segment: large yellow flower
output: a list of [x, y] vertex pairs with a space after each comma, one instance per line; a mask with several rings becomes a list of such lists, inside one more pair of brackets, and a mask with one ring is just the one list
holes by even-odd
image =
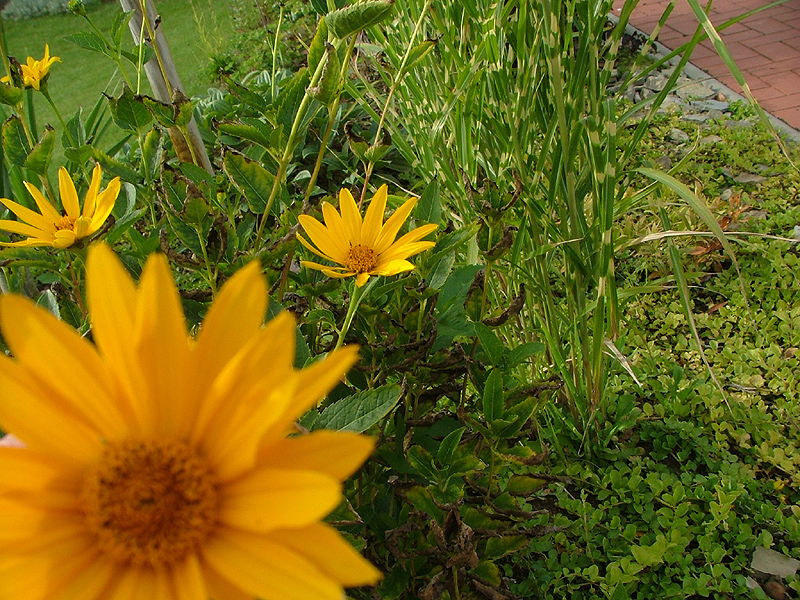
[[120, 190], [120, 181], [117, 176], [101, 191], [102, 170], [98, 163], [93, 172], [93, 176], [81, 210], [75, 186], [66, 169], [62, 167], [59, 170], [59, 188], [62, 205], [66, 213], [62, 216], [34, 185], [24, 181], [25, 186], [33, 197], [42, 214], [36, 212], [8, 199], [0, 198], [0, 201], [23, 221], [0, 220], [0, 230], [28, 236], [25, 240], [14, 242], [0, 242], [2, 246], [51, 246], [57, 248], [67, 248], [78, 240], [94, 233], [101, 227], [111, 213]]
[[341, 482], [358, 468], [372, 450], [372, 440], [358, 434], [322, 431], [287, 438], [296, 419], [326, 394], [355, 363], [357, 350], [348, 346], [303, 370], [293, 369], [295, 322], [286, 311], [262, 326], [267, 304], [266, 285], [256, 261], [241, 270], [222, 288], [194, 341], [189, 338], [178, 293], [165, 257], [149, 258], [137, 287], [107, 245], [90, 247], [87, 263], [87, 291], [94, 343], [25, 298], [12, 295], [0, 297], [0, 328], [14, 359], [0, 355], [0, 427], [21, 439], [27, 448], [0, 447], [0, 597], [4, 600], [281, 600], [342, 600], [342, 587], [375, 583], [380, 574], [321, 519], [341, 502]]
[[298, 220], [314, 245], [298, 234], [299, 239], [303, 245], [316, 254], [340, 266], [328, 266], [309, 261], [300, 261], [303, 266], [319, 270], [330, 277], [341, 278], [355, 276], [357, 286], [363, 286], [372, 274], [387, 276], [413, 270], [414, 266], [407, 258], [435, 245], [433, 241], [418, 241], [438, 228], [435, 224], [424, 225], [413, 230], [396, 240], [396, 236], [417, 202], [417, 198], [409, 198], [384, 224], [383, 220], [387, 197], [387, 185], [382, 185], [372, 199], [363, 220], [353, 197], [348, 190], [342, 189], [339, 196], [341, 215], [330, 203], [324, 202], [322, 208], [325, 225], [309, 215], [300, 215]]

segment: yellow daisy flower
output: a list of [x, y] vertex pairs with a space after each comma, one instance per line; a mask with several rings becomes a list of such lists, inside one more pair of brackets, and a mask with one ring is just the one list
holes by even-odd
[[256, 260], [227, 281], [210, 308], [196, 340], [189, 339], [179, 296], [167, 261], [161, 254], [149, 258], [137, 286], [106, 244], [90, 247], [87, 262], [87, 291], [94, 343], [27, 299], [12, 294], [0, 297], [0, 328], [14, 359], [0, 355], [0, 428], [17, 436], [27, 447], [0, 447], [0, 597], [9, 600], [326, 600], [342, 600], [342, 587], [376, 583], [381, 575], [332, 528], [320, 521], [341, 502], [341, 481], [356, 471], [374, 447], [371, 439], [353, 433], [321, 431], [287, 438], [295, 421], [333, 387], [356, 361], [357, 349], [347, 346], [302, 371], [294, 369], [295, 321], [286, 311], [263, 326], [268, 291]]
[[0, 202], [24, 222], [5, 220], [0, 220], [0, 230], [28, 236], [25, 240], [14, 242], [0, 242], [3, 246], [51, 246], [55, 248], [65, 248], [98, 231], [111, 213], [120, 190], [120, 181], [117, 176], [101, 192], [102, 168], [97, 164], [93, 172], [93, 176], [81, 210], [75, 186], [66, 169], [62, 167], [59, 170], [59, 187], [61, 202], [67, 214], [62, 215], [43, 195], [38, 188], [27, 182], [23, 182], [42, 213], [37, 213], [9, 199], [0, 198]]
[[[50, 57], [49, 52], [49, 45], [46, 44], [44, 56], [41, 60], [36, 60], [30, 56], [27, 57], [27, 64], [21, 65], [23, 80], [24, 85], [32, 87], [38, 91], [42, 80], [48, 75], [50, 68], [54, 62], [61, 62], [60, 58], [56, 56]], [[10, 83], [10, 76], [5, 76], [0, 81]]]
[[330, 204], [324, 201], [322, 208], [325, 225], [309, 215], [300, 215], [298, 220], [313, 244], [298, 233], [299, 241], [312, 252], [340, 266], [328, 266], [309, 261], [300, 261], [303, 266], [321, 271], [330, 277], [341, 278], [355, 276], [357, 286], [362, 287], [372, 274], [387, 276], [413, 270], [414, 265], [405, 259], [436, 245], [431, 241], [418, 241], [438, 228], [436, 224], [424, 225], [409, 232], [399, 239], [394, 240], [418, 199], [410, 197], [384, 224], [383, 220], [387, 197], [387, 185], [382, 185], [372, 199], [363, 219], [352, 195], [347, 189], [341, 189], [339, 199], [341, 214]]

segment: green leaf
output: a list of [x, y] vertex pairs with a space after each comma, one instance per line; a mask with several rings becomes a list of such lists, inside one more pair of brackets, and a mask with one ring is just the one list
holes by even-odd
[[518, 494], [531, 494], [537, 491], [546, 485], [548, 481], [534, 477], [522, 475], [513, 475], [508, 482], [505, 489], [506, 492]]
[[[78, 107], [74, 115], [67, 123], [66, 131], [62, 133], [62, 145], [66, 148], [72, 146], [79, 147], [85, 144], [87, 139], [85, 127], [82, 118], [82, 107]], [[99, 104], [103, 97], [98, 97]], [[69, 136], [66, 135], [68, 130]]]
[[109, 156], [100, 150], [92, 147], [92, 153], [95, 159], [101, 166], [103, 170], [113, 176], [118, 176], [125, 181], [136, 183], [141, 182], [141, 175], [126, 164]]
[[23, 90], [17, 87], [0, 82], [0, 103], [12, 106], [15, 106], [22, 100]]
[[145, 138], [142, 148], [142, 167], [147, 181], [153, 181], [158, 173], [163, 155], [162, 136], [161, 130], [157, 128], [153, 128], [148, 133]]
[[251, 211], [255, 214], [260, 214], [264, 212], [274, 181], [274, 175], [259, 164], [241, 155], [229, 151], [225, 153], [222, 166], [235, 187], [245, 198]]
[[482, 323], [475, 323], [474, 325], [477, 336], [480, 343], [481, 347], [492, 365], [497, 366], [501, 365], [505, 349], [502, 343], [494, 332], [489, 327]]
[[402, 72], [403, 74], [408, 72], [426, 56], [432, 51], [435, 46], [435, 41], [431, 40], [426, 40], [416, 45], [410, 52]]
[[408, 588], [410, 579], [408, 574], [402, 565], [395, 565], [382, 581], [377, 589], [379, 597], [383, 600], [395, 600], [401, 596]]
[[197, 230], [185, 222], [178, 216], [169, 211], [165, 211], [170, 227], [186, 247], [199, 257], [203, 255], [203, 248]]
[[377, 24], [391, 15], [394, 7], [394, 0], [367, 0], [350, 5], [329, 13], [325, 17], [328, 29], [334, 37], [343, 39], [366, 28]]
[[631, 546], [631, 552], [637, 563], [643, 567], [647, 567], [656, 565], [662, 563], [664, 559], [664, 554], [667, 549], [667, 541], [663, 536], [659, 536], [659, 538], [652, 546]]
[[336, 49], [330, 44], [326, 44], [325, 53], [322, 59], [324, 62], [321, 76], [316, 86], [309, 87], [308, 92], [310, 96], [323, 104], [328, 105], [337, 97], [341, 76], [341, 64]]
[[[316, 12], [321, 15], [324, 15], [328, 13], [328, 9], [327, 0], [311, 0], [311, 3]], [[346, 0], [335, 0], [335, 7], [340, 8], [345, 5]]]
[[296, 115], [304, 96], [309, 83], [310, 76], [307, 68], [301, 68], [290, 80], [282, 85], [281, 90], [275, 102], [277, 107], [276, 124], [283, 126], [283, 131], [288, 135], [292, 128]]
[[186, 223], [194, 226], [200, 229], [209, 213], [210, 209], [205, 199], [201, 196], [194, 194], [187, 196], [184, 206], [183, 214]]
[[414, 508], [421, 511], [426, 514], [440, 521], [443, 516], [443, 511], [437, 507], [432, 498], [429, 491], [425, 487], [419, 486], [415, 486], [406, 492], [405, 495]]
[[534, 355], [544, 352], [546, 348], [544, 344], [540, 342], [529, 342], [515, 347], [508, 352], [507, 358], [508, 366], [511, 367], [515, 366]]
[[46, 175], [52, 154], [55, 142], [55, 131], [50, 125], [46, 125], [42, 137], [29, 154], [25, 162], [25, 167], [42, 176]]
[[108, 97], [110, 109], [115, 120], [121, 127], [137, 134], [142, 134], [153, 118], [151, 112], [144, 104], [141, 98], [134, 96], [133, 92], [125, 85], [122, 92], [118, 98]]
[[497, 369], [493, 369], [487, 378], [484, 389], [483, 398], [483, 412], [486, 420], [490, 425], [496, 420], [503, 418], [504, 411], [503, 394], [503, 374]]
[[36, 305], [44, 308], [58, 318], [61, 318], [60, 310], [57, 299], [53, 291], [48, 289], [41, 294], [36, 301]]
[[500, 558], [518, 550], [525, 546], [529, 541], [528, 536], [519, 535], [514, 536], [505, 536], [497, 538], [489, 538], [486, 544], [486, 548], [483, 556], [489, 558]]
[[64, 38], [84, 49], [97, 52], [113, 58], [104, 41], [97, 33], [90, 31], [83, 31], [69, 35]]
[[68, 147], [64, 149], [64, 156], [69, 160], [79, 165], [85, 165], [94, 155], [94, 151], [92, 147], [88, 145], [84, 145], [76, 148], [70, 148]]
[[112, 39], [117, 47], [120, 46], [125, 29], [128, 25], [135, 11], [130, 11], [128, 12], [122, 12], [118, 13], [113, 22], [110, 31]]
[[489, 560], [484, 560], [479, 562], [478, 566], [471, 571], [473, 573], [497, 587], [501, 586], [502, 584], [501, 574], [499, 569], [495, 564], [495, 563]]
[[442, 441], [437, 452], [437, 459], [440, 465], [445, 466], [449, 464], [457, 448], [463, 434], [466, 429], [464, 426], [448, 434]]
[[433, 180], [426, 188], [419, 200], [414, 213], [416, 219], [429, 223], [440, 224], [442, 210], [440, 188], [438, 181]]
[[145, 106], [160, 125], [167, 128], [172, 127], [176, 125], [176, 120], [175, 107], [171, 104], [162, 102], [148, 96], [140, 96], [141, 102]]
[[414, 445], [409, 448], [407, 455], [410, 464], [417, 472], [429, 481], [433, 483], [438, 483], [441, 478], [441, 471], [436, 467], [432, 454], [420, 446]]
[[505, 418], [509, 422], [500, 428], [497, 422], [498, 427], [495, 427], [498, 437], [506, 439], [512, 437], [518, 433], [532, 415], [539, 403], [538, 397], [530, 397], [525, 400], [516, 404], [505, 411]]
[[235, 137], [255, 143], [268, 150], [273, 148], [270, 138], [270, 136], [275, 129], [268, 124], [251, 118], [249, 124], [242, 119], [242, 123], [226, 122], [222, 122], [217, 125], [217, 129], [222, 132]]
[[27, 140], [21, 120], [16, 116], [12, 116], [3, 123], [2, 130], [2, 140], [3, 150], [6, 156], [12, 164], [23, 168], [29, 153]]
[[315, 425], [315, 429], [328, 429], [342, 431], [352, 431], [362, 433], [385, 417], [394, 407], [400, 399], [401, 389], [399, 385], [390, 384], [375, 389], [356, 393], [335, 402], [324, 409]]
[[320, 18], [317, 29], [308, 50], [308, 67], [310, 72], [315, 72], [319, 62], [323, 57], [326, 51], [328, 32], [327, 26], [324, 18]]

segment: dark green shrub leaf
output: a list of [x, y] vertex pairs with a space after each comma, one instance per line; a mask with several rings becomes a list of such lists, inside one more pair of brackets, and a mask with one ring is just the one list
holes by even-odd
[[463, 434], [466, 428], [462, 427], [447, 435], [442, 441], [437, 452], [437, 459], [439, 463], [444, 466], [449, 464], [457, 448]]
[[292, 129], [295, 117], [305, 94], [309, 83], [310, 76], [307, 68], [301, 68], [289, 81], [282, 86], [280, 93], [276, 101], [277, 112], [276, 119], [276, 125], [283, 125], [283, 130], [287, 135]]
[[403, 74], [409, 71], [434, 49], [435, 43], [433, 40], [426, 40], [421, 42], [414, 47], [409, 54], [406, 64], [403, 69]]
[[506, 486], [505, 491], [510, 493], [523, 494], [531, 494], [548, 484], [546, 480], [545, 480], [534, 477], [521, 475], [513, 475], [510, 479]]
[[152, 181], [155, 179], [159, 169], [163, 154], [162, 137], [161, 129], [153, 128], [148, 133], [145, 138], [142, 148], [142, 166], [147, 181]]
[[25, 162], [25, 167], [40, 175], [46, 175], [53, 151], [55, 140], [55, 131], [50, 125], [46, 125], [41, 139], [34, 147], [28, 156]]
[[12, 165], [23, 167], [27, 159], [29, 153], [27, 140], [21, 120], [16, 116], [12, 116], [3, 123], [2, 130], [2, 135], [3, 151], [8, 158]]
[[504, 349], [503, 345], [495, 333], [488, 327], [482, 323], [475, 323], [474, 325], [477, 336], [480, 343], [481, 347], [492, 365], [497, 366], [501, 365], [503, 359]]
[[526, 545], [529, 541], [527, 536], [519, 535], [507, 536], [496, 538], [489, 538], [487, 541], [484, 556], [494, 558], [500, 558], [518, 550]]
[[399, 385], [386, 385], [375, 389], [356, 393], [335, 402], [324, 409], [315, 425], [315, 429], [328, 429], [342, 431], [353, 431], [359, 433], [363, 432], [380, 421], [392, 410], [399, 400], [401, 395], [401, 389]]
[[17, 87], [5, 84], [6, 83], [0, 83], [0, 103], [12, 106], [15, 106], [22, 100], [23, 90]]
[[141, 181], [141, 177], [139, 173], [124, 163], [109, 156], [97, 148], [92, 148], [92, 152], [93, 156], [101, 166], [103, 170], [113, 176], [118, 176], [125, 181], [133, 183], [137, 183]]
[[493, 369], [487, 378], [484, 389], [483, 400], [483, 412], [487, 423], [492, 424], [495, 420], [503, 418], [504, 411], [503, 396], [503, 374], [497, 369]]
[[270, 138], [271, 135], [274, 130], [270, 125], [256, 119], [249, 119], [247, 123], [243, 118], [241, 123], [227, 122], [217, 124], [217, 129], [226, 134], [255, 143], [266, 149], [270, 149], [273, 147]]
[[544, 344], [540, 342], [528, 342], [513, 348], [508, 352], [507, 359], [509, 367], [515, 366], [534, 355], [544, 352], [546, 348]]
[[345, 38], [366, 28], [377, 24], [385, 19], [392, 13], [394, 6], [394, 0], [367, 0], [350, 5], [329, 13], [325, 17], [328, 29], [333, 36], [340, 39]]
[[433, 455], [429, 452], [420, 446], [415, 445], [410, 447], [407, 453], [409, 462], [416, 471], [426, 479], [432, 483], [438, 483], [441, 478], [439, 469], [435, 466]]
[[440, 193], [440, 186], [437, 180], [433, 180], [426, 188], [419, 200], [414, 213], [416, 219], [429, 223], [434, 223], [439, 224], [441, 221], [441, 213], [442, 211]]
[[264, 212], [274, 181], [274, 175], [257, 163], [241, 155], [229, 151], [224, 154], [223, 167], [233, 184], [245, 198], [251, 211], [255, 214], [260, 214]]
[[[326, 0], [311, 0], [311, 3], [316, 12], [321, 15], [324, 15], [328, 13], [328, 6]], [[340, 8], [345, 5], [346, 0], [335, 0], [335, 7]]]
[[151, 112], [144, 104], [141, 97], [136, 97], [130, 89], [126, 85], [118, 98], [108, 97], [110, 109], [115, 120], [122, 128], [141, 134], [153, 119]]
[[337, 97], [341, 75], [341, 64], [336, 49], [330, 44], [326, 44], [323, 59], [322, 73], [317, 86], [309, 87], [308, 92], [310, 96], [323, 104], [328, 105], [333, 99]]
[[175, 107], [171, 104], [165, 103], [148, 96], [140, 96], [141, 102], [150, 112], [159, 124], [163, 127], [172, 127], [176, 125]]
[[83, 31], [69, 35], [64, 38], [69, 41], [84, 49], [101, 53], [107, 56], [112, 57], [112, 56], [102, 38], [97, 33], [90, 31]]
[[318, 64], [325, 54], [328, 34], [328, 30], [324, 18], [320, 18], [315, 35], [309, 47], [308, 56], [308, 67], [310, 72], [315, 72]]

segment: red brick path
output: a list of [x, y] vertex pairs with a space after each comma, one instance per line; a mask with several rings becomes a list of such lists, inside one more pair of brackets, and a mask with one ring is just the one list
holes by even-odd
[[[796, 129], [800, 129], [800, 0], [790, 0], [782, 5], [767, 9], [721, 31], [720, 35], [743, 74], [753, 94], [766, 111]], [[668, 18], [657, 40], [670, 49], [678, 48], [692, 36], [698, 23], [688, 3], [684, 0], [680, 0]], [[705, 41], [692, 53], [692, 63], [737, 92], [742, 91], [714, 50], [710, 41]], [[715, 0], [709, 14], [710, 20], [716, 27], [733, 17], [767, 4], [766, 0]], [[668, 2], [661, 0], [641, 0], [631, 15], [630, 24], [647, 34], [651, 33]], [[619, 14], [622, 0], [615, 0], [615, 14]]]

